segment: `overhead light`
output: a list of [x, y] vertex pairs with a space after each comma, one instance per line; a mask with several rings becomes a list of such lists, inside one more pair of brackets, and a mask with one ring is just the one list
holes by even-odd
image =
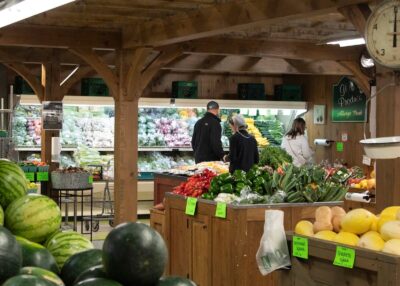
[[365, 43], [365, 39], [363, 38], [354, 38], [352, 39], [348, 39], [335, 41], [331, 41], [326, 44], [331, 45], [338, 45], [341, 47], [355, 46], [360, 45], [364, 45]]
[[9, 5], [7, 4], [0, 12], [0, 28], [25, 19], [41, 13], [75, 1], [76, 0], [53, 0], [49, 1], [41, 0], [19, 0], [15, 1], [9, 1]]

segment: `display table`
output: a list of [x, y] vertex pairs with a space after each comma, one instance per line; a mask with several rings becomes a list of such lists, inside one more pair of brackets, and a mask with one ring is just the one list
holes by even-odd
[[[312, 238], [308, 238], [309, 259], [307, 260], [292, 257], [292, 269], [288, 271], [284, 271], [285, 275], [282, 275], [282, 286], [310, 286], [325, 285], [338, 286], [342, 285], [351, 286], [369, 286], [400, 285], [400, 256], [389, 255], [381, 252], [373, 251], [355, 247], [350, 247], [355, 249], [355, 264], [353, 269], [344, 268], [333, 265], [337, 244]], [[288, 242], [291, 246], [292, 234], [287, 234]]]
[[[53, 187], [52, 192], [57, 193], [58, 197], [58, 203], [61, 210], [61, 205], [65, 202], [65, 222], [68, 223], [68, 204], [73, 202], [73, 230], [77, 232], [78, 210], [78, 203], [80, 203], [81, 219], [81, 234], [87, 234], [90, 236], [90, 240], [92, 240], [93, 213], [93, 188], [75, 189], [54, 189]], [[84, 200], [86, 197], [89, 201], [90, 207], [89, 215], [84, 216]], [[87, 232], [84, 231], [84, 220], [88, 225], [90, 227], [86, 227]]]
[[186, 176], [176, 175], [164, 173], [154, 173], [154, 205], [156, 205], [163, 202], [165, 192], [172, 192], [173, 188], [180, 185], [182, 183], [187, 181], [188, 177]]
[[165, 236], [170, 254], [167, 272], [171, 275], [177, 275], [190, 278], [200, 286], [251, 286], [268, 285], [272, 286], [279, 285], [279, 271], [265, 277], [260, 274], [255, 258], [263, 232], [265, 216], [265, 210], [272, 209], [279, 209], [285, 212], [284, 222], [286, 230], [292, 230], [299, 219], [313, 219], [315, 210], [318, 206], [325, 205], [333, 206], [343, 204], [339, 202], [331, 203], [296, 204], [227, 206], [227, 219], [215, 218], [216, 202], [200, 199], [199, 198], [195, 216], [185, 215], [186, 197], [168, 193], [165, 196]]

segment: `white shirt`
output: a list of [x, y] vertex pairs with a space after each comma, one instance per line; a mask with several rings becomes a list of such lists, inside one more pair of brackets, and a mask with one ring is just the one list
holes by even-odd
[[281, 146], [293, 159], [293, 164], [298, 167], [302, 166], [303, 165], [312, 161], [313, 151], [310, 149], [307, 138], [303, 135], [297, 135], [294, 139], [290, 137], [286, 136], [283, 138]]

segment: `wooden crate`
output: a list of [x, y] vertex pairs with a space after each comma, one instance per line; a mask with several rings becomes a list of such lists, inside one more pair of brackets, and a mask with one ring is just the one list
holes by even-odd
[[[281, 281], [281, 286], [315, 286], [319, 285], [334, 286], [339, 286], [343, 285], [350, 286], [390, 286], [400, 285], [400, 257], [379, 252], [356, 248], [356, 256], [354, 268], [350, 269], [334, 266], [333, 261], [335, 256], [336, 244], [331, 242], [308, 238], [309, 244], [309, 259], [307, 260], [292, 257], [292, 269], [288, 271], [284, 271]], [[289, 244], [291, 244], [292, 236], [288, 235]]]
[[260, 274], [255, 257], [263, 231], [266, 209], [279, 209], [284, 211], [285, 215], [284, 222], [286, 230], [292, 230], [299, 219], [313, 219], [315, 210], [319, 205], [341, 205], [336, 203], [261, 205], [238, 206], [228, 205], [226, 219], [215, 218], [216, 202], [199, 199], [195, 216], [189, 216], [185, 214], [186, 201], [185, 197], [167, 193], [165, 203], [165, 236], [170, 254], [167, 273], [171, 275], [177, 275], [190, 278], [201, 286], [256, 286], [267, 285], [272, 286], [279, 285], [279, 271], [265, 277]]
[[160, 233], [163, 237], [164, 236], [165, 230], [165, 211], [163, 211], [152, 208], [151, 210], [150, 208], [150, 226]]
[[164, 198], [164, 194], [167, 192], [172, 192], [173, 188], [181, 184], [181, 183], [186, 181], [188, 177], [182, 176], [173, 175], [157, 173], [154, 173], [154, 205], [156, 205], [162, 202]]

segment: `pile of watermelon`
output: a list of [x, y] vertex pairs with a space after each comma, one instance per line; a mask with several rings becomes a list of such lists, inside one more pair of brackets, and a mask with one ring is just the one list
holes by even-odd
[[161, 277], [165, 270], [168, 255], [164, 240], [156, 231], [146, 225], [138, 223], [126, 223], [118, 226], [110, 232], [106, 239], [102, 250], [94, 248], [91, 242], [81, 234], [71, 231], [60, 231], [61, 215], [58, 205], [51, 199], [43, 195], [31, 194], [26, 194], [27, 184], [23, 171], [15, 164], [6, 160], [0, 160], [0, 285], [9, 286], [127, 286], [135, 285], [146, 286], [195, 286], [195, 283], [187, 279], [178, 277]]

